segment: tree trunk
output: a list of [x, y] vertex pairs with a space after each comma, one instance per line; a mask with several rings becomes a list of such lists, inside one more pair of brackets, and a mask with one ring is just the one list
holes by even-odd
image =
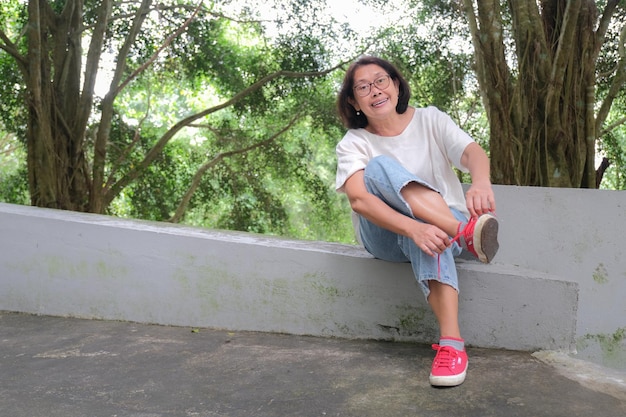
[[61, 14], [57, 15], [46, 1], [30, 0], [28, 7], [29, 14], [27, 70], [25, 76], [29, 94], [28, 106], [29, 112], [27, 141], [28, 145], [28, 166], [31, 203], [36, 206], [81, 211], [86, 211], [88, 207], [89, 182], [83, 164], [84, 159], [82, 146], [83, 136], [77, 135], [70, 123], [77, 113], [80, 95], [81, 47], [79, 32], [82, 15], [82, 2], [69, 0]]
[[515, 46], [515, 56], [507, 56], [501, 6], [500, 0], [465, 0], [466, 13], [472, 29], [479, 80], [490, 123], [490, 140], [492, 179], [495, 183], [536, 186], [571, 187], [596, 187], [594, 162], [596, 131], [595, 104], [595, 84], [596, 60], [603, 38], [595, 29], [598, 19], [598, 12], [594, 1], [588, 0], [545, 0], [539, 3], [534, 0], [517, 0], [508, 2], [511, 19], [510, 33]]

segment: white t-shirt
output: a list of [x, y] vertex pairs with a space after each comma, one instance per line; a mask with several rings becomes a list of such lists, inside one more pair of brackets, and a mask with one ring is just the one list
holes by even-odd
[[344, 187], [346, 180], [356, 172], [365, 168], [369, 160], [380, 155], [386, 155], [394, 158], [410, 172], [437, 189], [449, 206], [454, 208], [469, 216], [461, 184], [453, 169], [452, 165], [464, 172], [468, 172], [467, 168], [461, 165], [461, 157], [466, 147], [474, 141], [469, 135], [459, 128], [447, 114], [434, 107], [416, 108], [412, 120], [400, 135], [390, 137], [373, 134], [364, 129], [349, 129], [336, 148], [338, 162], [336, 180], [336, 191], [345, 192]]

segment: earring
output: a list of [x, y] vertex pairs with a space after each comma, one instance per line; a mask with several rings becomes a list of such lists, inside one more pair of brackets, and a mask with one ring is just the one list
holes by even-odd
[[361, 114], [359, 109], [358, 111], [357, 109], [356, 114], [358, 116]]

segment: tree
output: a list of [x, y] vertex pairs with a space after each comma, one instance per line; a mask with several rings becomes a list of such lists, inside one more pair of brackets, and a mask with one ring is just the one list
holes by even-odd
[[[595, 2], [590, 0], [519, 0], [504, 2], [493, 0], [463, 0], [464, 10], [471, 32], [474, 47], [477, 76], [490, 123], [490, 147], [493, 181], [500, 184], [593, 188], [597, 186], [595, 167], [596, 144], [601, 136], [613, 102], [623, 98], [626, 79], [626, 31], [623, 0]], [[601, 96], [596, 93], [599, 82], [606, 85]]]
[[[26, 9], [17, 0], [2, 3], [3, 26], [0, 32], [0, 49], [13, 59], [15, 84], [19, 85], [25, 109], [24, 117], [31, 204], [38, 206], [99, 213], [105, 212], [114, 199], [149, 169], [162, 154], [165, 147], [182, 130], [221, 110], [232, 107], [242, 111], [253, 106], [260, 112], [276, 99], [291, 94], [290, 89], [297, 88], [297, 80], [278, 89], [276, 81], [282, 79], [305, 80], [326, 75], [334, 70], [316, 51], [309, 51], [308, 58], [295, 63], [289, 54], [278, 56], [266, 50], [254, 56], [245, 68], [238, 65], [236, 54], [228, 53], [215, 35], [224, 29], [222, 22], [237, 20], [225, 17], [224, 12], [201, 1], [194, 5], [183, 1], [163, 1], [117, 2], [110, 0], [28, 0]], [[122, 95], [145, 74], [169, 73], [171, 78], [182, 73], [191, 82], [198, 82], [199, 76], [210, 77], [222, 100], [214, 105], [186, 115], [152, 138], [142, 134], [140, 123], [130, 135], [116, 105]], [[108, 91], [101, 100], [95, 96], [96, 83], [108, 51], [114, 51], [114, 67]], [[179, 220], [186, 206], [182, 205], [172, 220]], [[259, 29], [250, 18], [251, 31]], [[204, 62], [198, 61], [199, 52], [203, 52]], [[241, 149], [253, 149], [254, 145], [246, 144]]]

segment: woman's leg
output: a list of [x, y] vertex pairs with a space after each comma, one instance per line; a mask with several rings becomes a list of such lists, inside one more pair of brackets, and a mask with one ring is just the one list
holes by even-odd
[[438, 227], [452, 237], [456, 235], [459, 227], [460, 221], [454, 217], [447, 204], [440, 194], [432, 189], [416, 182], [410, 182], [401, 191], [401, 195], [409, 205], [414, 217], [422, 220], [426, 223], [434, 225]]
[[441, 338], [454, 338], [461, 339], [461, 335], [458, 320], [458, 293], [456, 289], [449, 285], [435, 280], [428, 281], [430, 293], [428, 297], [428, 301], [438, 322]]
[[[461, 249], [456, 243], [436, 258], [426, 254], [409, 238], [402, 236], [400, 240], [400, 249], [410, 261], [415, 276], [437, 320], [441, 337], [461, 338], [458, 320], [458, 278], [454, 256], [460, 255]], [[455, 214], [460, 217], [460, 213]]]
[[[448, 206], [439, 193], [418, 183], [413, 182], [408, 184], [400, 192], [411, 208], [413, 215], [427, 223], [438, 226], [450, 236], [454, 236], [458, 231], [459, 220], [453, 215]], [[428, 301], [438, 321], [441, 337], [461, 338], [458, 320], [458, 292], [454, 287], [436, 280], [429, 280], [428, 285], [430, 292], [428, 296]]]

